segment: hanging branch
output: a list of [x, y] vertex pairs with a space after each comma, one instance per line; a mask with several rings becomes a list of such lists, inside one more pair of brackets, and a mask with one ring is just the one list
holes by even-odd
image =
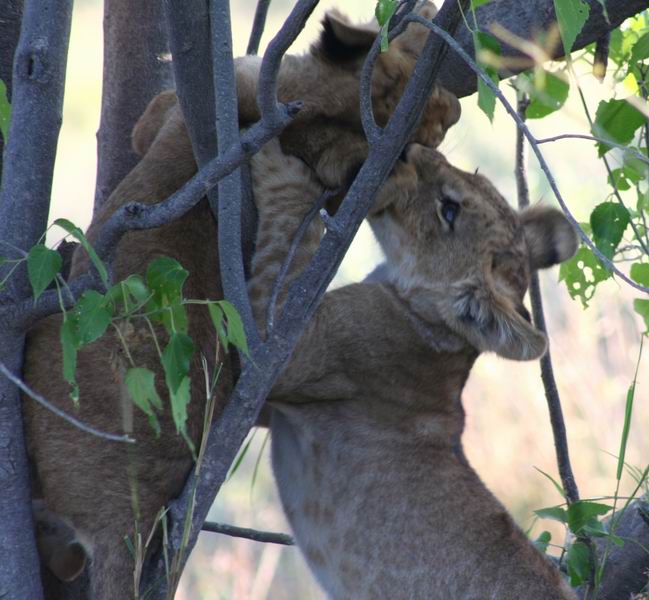
[[[569, 504], [579, 501], [579, 492], [572, 468], [569, 453], [568, 443], [560, 396], [554, 375], [550, 349], [540, 358], [541, 376], [546, 396], [554, 440], [557, 464], [566, 499]], [[525, 140], [521, 129], [517, 128], [516, 139], [516, 156], [515, 172], [517, 188], [518, 204], [520, 210], [527, 208], [530, 204], [527, 178]], [[529, 292], [534, 322], [537, 328], [547, 336], [548, 334], [543, 307], [539, 276], [537, 271], [532, 271], [530, 278]], [[525, 112], [529, 103], [529, 99], [519, 95], [517, 103], [517, 113], [521, 121], [525, 121]]]
[[247, 55], [257, 55], [259, 48], [260, 42], [264, 32], [267, 16], [271, 0], [258, 0], [253, 22], [251, 33], [246, 52]]
[[[71, 20], [72, 0], [61, 0], [54, 11], [48, 0], [26, 0], [19, 41], [16, 49], [13, 72], [12, 115], [8, 143], [5, 149], [0, 197], [0, 239], [24, 252], [36, 243], [46, 227], [54, 162], [61, 120], [66, 61]], [[10, 593], [12, 600], [39, 600], [42, 596], [39, 563], [33, 536], [29, 474], [21, 416], [21, 404], [18, 388], [4, 376], [0, 381], [0, 496], [0, 547], [6, 550], [0, 563], [0, 593]], [[0, 360], [14, 376], [20, 372], [24, 345], [24, 331], [0, 314]], [[25, 268], [18, 268], [0, 295], [0, 305], [16, 304], [31, 294]], [[0, 266], [0, 278], [5, 273]]]
[[289, 546], [295, 545], [293, 538], [289, 535], [283, 533], [279, 533], [260, 531], [253, 529], [206, 521], [202, 526], [202, 530], [204, 531], [226, 535], [263, 543], [270, 543]]

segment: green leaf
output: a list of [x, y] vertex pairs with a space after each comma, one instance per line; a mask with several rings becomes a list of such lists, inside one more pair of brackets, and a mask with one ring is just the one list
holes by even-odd
[[228, 351], [229, 341], [227, 333], [224, 324], [224, 313], [218, 302], [210, 302], [207, 306], [211, 318], [218, 336], [221, 344], [226, 352]]
[[634, 304], [633, 304], [635, 312], [639, 314], [644, 320], [646, 332], [649, 332], [649, 300], [639, 298], [634, 300]]
[[611, 274], [601, 262], [588, 247], [582, 246], [577, 252], [573, 258], [563, 262], [560, 267], [559, 276], [559, 281], [565, 281], [569, 294], [573, 299], [578, 298], [580, 299], [584, 308], [587, 308], [589, 302], [592, 298], [598, 284], [611, 277]]
[[627, 392], [625, 407], [625, 415], [621, 439], [616, 476], [618, 482], [620, 481], [624, 465], [629, 432], [633, 410], [634, 398], [636, 386], [639, 367], [642, 355], [643, 345], [643, 340], [641, 340], [637, 364], [633, 380]]
[[470, 5], [471, 9], [473, 10], [481, 6], [488, 4], [494, 0], [471, 0]]
[[79, 346], [77, 331], [77, 323], [73, 316], [64, 313], [64, 319], [60, 331], [60, 340], [62, 349], [63, 365], [63, 377], [72, 387], [70, 395], [75, 404], [79, 401], [79, 388], [76, 380], [77, 350]]
[[112, 314], [106, 307], [104, 296], [93, 290], [88, 290], [82, 294], [74, 308], [74, 314], [77, 324], [77, 337], [79, 346], [91, 343], [103, 335], [111, 320]]
[[[473, 33], [474, 48], [477, 64], [481, 67], [493, 82], [497, 85], [499, 81], [499, 77], [497, 69], [491, 64], [487, 64], [487, 59], [496, 56], [501, 56], [501, 46], [497, 39], [492, 35], [484, 32], [477, 31]], [[496, 102], [496, 96], [489, 86], [478, 76], [478, 105], [488, 118], [493, 121]]]
[[517, 86], [528, 94], [530, 98], [530, 103], [526, 111], [526, 117], [529, 119], [535, 119], [542, 118], [562, 107], [568, 97], [569, 89], [569, 84], [566, 77], [540, 69], [536, 69], [532, 74], [528, 73], [521, 75], [517, 82]]
[[226, 478], [226, 482], [232, 478], [239, 468], [243, 460], [247, 453], [256, 433], [256, 429], [253, 429], [253, 433], [248, 438], [244, 446], [240, 449], [238, 454], [234, 462], [231, 467], [229, 472]]
[[533, 543], [542, 553], [546, 553], [549, 544], [552, 538], [551, 533], [547, 531], [543, 531], [533, 542]]
[[378, 0], [375, 10], [375, 16], [380, 27], [381, 45], [381, 52], [386, 52], [388, 49], [388, 29], [390, 20], [396, 11], [399, 5], [398, 0]]
[[630, 216], [628, 210], [621, 204], [614, 202], [604, 202], [595, 207], [591, 214], [590, 219], [593, 235], [593, 240], [598, 248], [607, 258], [612, 259], [616, 249], [622, 239], [624, 232], [630, 221]]
[[537, 467], [534, 467], [535, 471], [536, 470], [543, 475], [553, 484], [555, 488], [562, 497], [565, 498], [565, 492], [562, 486], [550, 475]]
[[187, 414], [187, 407], [190, 401], [190, 377], [184, 377], [181, 381], [176, 391], [170, 393], [170, 397], [172, 412], [172, 416], [178, 433], [182, 434], [188, 442], [191, 448], [193, 448], [193, 444], [187, 434], [186, 428]]
[[589, 553], [588, 547], [582, 542], [574, 542], [569, 548], [566, 557], [566, 562], [571, 586], [576, 587], [589, 580], [591, 569]]
[[567, 523], [567, 511], [563, 508], [559, 506], [537, 509], [534, 512], [538, 517], [553, 520], [558, 521], [562, 523]]
[[604, 504], [586, 501], [578, 501], [571, 504], [567, 510], [568, 525], [571, 531], [576, 534], [580, 533], [583, 527], [589, 523], [593, 517], [601, 516], [609, 512], [614, 507]]
[[649, 287], [649, 263], [636, 263], [631, 266], [630, 273], [630, 277], [637, 283], [646, 287]]
[[162, 354], [161, 360], [164, 368], [167, 386], [172, 394], [177, 392], [184, 378], [189, 375], [190, 360], [194, 350], [194, 345], [192, 339], [187, 335], [183, 333], [173, 333], [170, 338], [169, 342]]
[[87, 239], [84, 233], [75, 225], [69, 220], [61, 218], [54, 221], [53, 225], [57, 225], [78, 240], [86, 251], [99, 274], [101, 280], [106, 289], [109, 287], [108, 273], [105, 266]]
[[[593, 135], [624, 145], [632, 141], [635, 132], [645, 121], [644, 115], [627, 101], [614, 99], [607, 101], [601, 101], [598, 106], [595, 121], [592, 128]], [[597, 143], [598, 151], [600, 158], [612, 147], [604, 143]]]
[[4, 146], [6, 147], [8, 143], [9, 128], [11, 117], [11, 106], [8, 99], [6, 84], [0, 78], [0, 133], [4, 141]]
[[554, 5], [565, 53], [569, 54], [572, 50], [575, 40], [581, 31], [589, 15], [589, 6], [581, 0], [554, 0]]
[[249, 356], [249, 351], [243, 323], [239, 314], [234, 306], [229, 302], [224, 300], [219, 302], [219, 305], [225, 314], [227, 322], [227, 334], [229, 342], [246, 355]]
[[149, 421], [157, 436], [160, 436], [160, 426], [156, 415], [154, 409], [162, 410], [162, 402], [157, 392], [155, 385], [155, 374], [147, 368], [130, 368], [126, 375], [125, 382], [130, 396], [133, 401], [147, 416]]
[[168, 332], [187, 332], [188, 321], [185, 309], [182, 305], [182, 290], [184, 283], [188, 276], [188, 272], [174, 259], [167, 257], [160, 257], [149, 264], [146, 275], [146, 282], [151, 294], [151, 299], [147, 305], [147, 311], [162, 310], [158, 315], [151, 316], [153, 320], [162, 322]]
[[118, 312], [129, 313], [150, 299], [151, 295], [141, 276], [137, 275], [130, 275], [128, 278], [112, 286], [105, 296], [106, 305], [112, 306], [114, 312]]
[[634, 62], [642, 61], [649, 58], [649, 32], [643, 35], [637, 40], [633, 46], [632, 50], [631, 59]]
[[32, 288], [35, 301], [54, 279], [62, 266], [62, 259], [58, 252], [52, 250], [41, 244], [32, 247], [29, 252], [27, 258], [27, 266], [28, 278]]

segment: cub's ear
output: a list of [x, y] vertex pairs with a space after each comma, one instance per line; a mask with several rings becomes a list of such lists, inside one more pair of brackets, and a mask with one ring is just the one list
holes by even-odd
[[530, 266], [534, 269], [546, 268], [562, 262], [572, 257], [576, 252], [578, 245], [578, 240], [576, 232], [563, 213], [555, 209], [538, 205], [522, 211], [521, 216], [524, 228], [524, 233], [530, 257]]
[[349, 61], [364, 57], [371, 47], [378, 33], [378, 27], [370, 25], [353, 25], [346, 17], [336, 10], [326, 12], [322, 22], [323, 28], [320, 38], [313, 47], [314, 52], [331, 61], [337, 63]]
[[444, 315], [450, 326], [461, 334], [480, 351], [492, 351], [505, 358], [516, 360], [530, 360], [538, 358], [545, 353], [547, 346], [546, 336], [531, 324], [529, 314], [522, 304], [516, 305], [508, 298], [500, 294], [488, 283], [480, 278], [474, 278], [455, 284], [450, 291], [449, 302], [444, 308]]
[[177, 104], [178, 100], [174, 90], [167, 90], [159, 94], [152, 99], [141, 116], [136, 123], [132, 132], [132, 145], [135, 152], [141, 157], [146, 153], [155, 139], [158, 133], [166, 121], [170, 110]]

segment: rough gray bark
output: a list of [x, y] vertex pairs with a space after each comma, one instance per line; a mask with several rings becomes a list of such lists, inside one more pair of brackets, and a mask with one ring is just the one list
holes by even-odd
[[153, 96], [163, 90], [173, 88], [173, 77], [170, 61], [164, 57], [168, 52], [163, 14], [159, 0], [106, 0], [104, 4], [104, 64], [101, 121], [97, 136], [98, 144], [98, 164], [95, 197], [95, 211], [137, 162], [138, 158], [131, 147], [131, 133], [133, 126]]
[[[46, 227], [53, 169], [61, 118], [72, 4], [70, 0], [62, 0], [55, 5], [45, 0], [26, 0], [20, 37], [15, 54], [12, 97], [13, 111], [8, 144], [4, 154], [4, 169], [0, 194], [0, 238], [5, 244], [1, 249], [7, 256], [7, 244], [25, 251], [36, 243]], [[28, 467], [22, 428], [20, 397], [17, 388], [3, 377], [0, 381], [0, 519], [0, 595], [15, 600], [37, 600], [42, 597], [38, 557], [34, 543]], [[20, 374], [25, 331], [16, 328], [9, 311], [2, 312], [2, 306], [18, 302], [30, 294], [25, 269], [18, 269], [0, 296], [0, 359], [13, 373]]]
[[[492, 23], [498, 23], [510, 32], [527, 40], [533, 40], [536, 32], [548, 30], [556, 21], [553, 0], [497, 0], [476, 10], [480, 29], [488, 31]], [[607, 0], [606, 5], [610, 21], [610, 25], [604, 17], [598, 0], [585, 0], [590, 7], [590, 17], [576, 40], [574, 50], [579, 49], [597, 40], [610, 30], [618, 26], [621, 22], [649, 7], [647, 0]], [[453, 53], [441, 68], [439, 79], [442, 84], [459, 97], [470, 95], [477, 90], [476, 78], [470, 69], [458, 56]], [[473, 43], [471, 33], [463, 22], [455, 37], [462, 47], [473, 57]], [[504, 57], [524, 57], [520, 52], [503, 42], [502, 49]], [[507, 73], [501, 73], [502, 78], [516, 73], [525, 69], [512, 69]], [[558, 57], [563, 55], [563, 49], [560, 45], [552, 55]]]

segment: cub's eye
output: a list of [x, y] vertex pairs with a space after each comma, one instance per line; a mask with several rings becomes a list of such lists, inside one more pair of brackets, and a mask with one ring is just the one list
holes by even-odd
[[456, 202], [447, 198], [444, 198], [441, 203], [440, 214], [443, 219], [450, 227], [452, 230], [460, 211], [460, 205]]

